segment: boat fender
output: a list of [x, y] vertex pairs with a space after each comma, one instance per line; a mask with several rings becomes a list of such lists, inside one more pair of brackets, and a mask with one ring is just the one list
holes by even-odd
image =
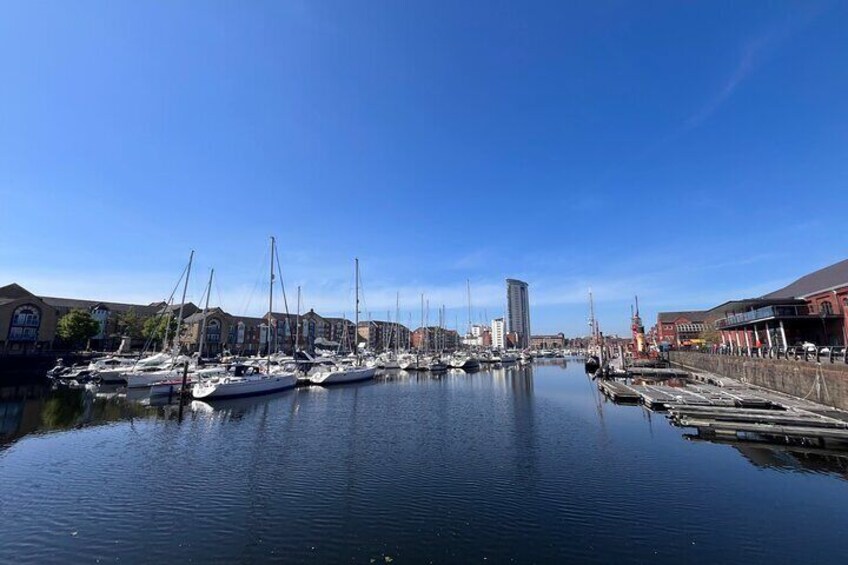
[[228, 378], [224, 378], [223, 381], [224, 384], [228, 384], [230, 381], [230, 379]]

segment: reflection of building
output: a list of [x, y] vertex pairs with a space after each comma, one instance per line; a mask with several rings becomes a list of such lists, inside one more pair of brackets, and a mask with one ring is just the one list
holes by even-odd
[[523, 348], [528, 347], [530, 342], [530, 323], [528, 283], [514, 279], [507, 279], [507, 299], [508, 331], [517, 335], [517, 346]]
[[506, 349], [505, 330], [504, 318], [497, 318], [491, 321], [491, 335], [492, 347], [496, 349]]

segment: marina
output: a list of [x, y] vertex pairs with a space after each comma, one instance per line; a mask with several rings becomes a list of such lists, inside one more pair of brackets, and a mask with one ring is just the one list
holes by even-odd
[[[584, 373], [582, 358], [540, 359], [525, 365], [489, 366], [473, 372], [451, 369], [441, 374], [387, 370], [371, 381], [336, 387], [303, 386], [271, 395], [216, 401], [188, 400], [181, 413], [176, 399], [152, 399], [109, 386], [27, 393], [28, 401], [3, 396], [4, 422], [0, 462], [0, 511], [4, 524], [0, 536], [3, 558], [22, 563], [43, 563], [60, 554], [73, 561], [253, 561], [277, 558], [291, 561], [410, 562], [556, 562], [565, 560], [631, 562], [641, 561], [708, 563], [726, 560], [728, 547], [734, 547], [733, 560], [764, 562], [810, 560], [828, 564], [846, 548], [840, 526], [848, 517], [848, 452], [816, 446], [747, 440], [726, 434], [698, 435], [696, 425], [722, 421], [726, 414], [750, 419], [766, 410], [695, 404], [696, 395], [725, 402], [708, 384], [697, 382], [686, 400], [656, 413], [641, 406], [614, 405]], [[832, 434], [845, 433], [837, 420], [799, 411], [792, 415]], [[659, 394], [642, 385], [625, 385], [640, 394]], [[738, 398], [755, 397], [728, 385], [727, 392]], [[772, 500], [768, 518], [763, 518], [761, 501]], [[664, 417], [680, 418], [680, 428]], [[786, 401], [766, 394], [770, 403]]]

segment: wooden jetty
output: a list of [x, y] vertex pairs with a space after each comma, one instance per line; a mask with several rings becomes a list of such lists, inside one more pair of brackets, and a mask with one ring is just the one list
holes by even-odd
[[693, 374], [679, 370], [660, 370], [650, 367], [650, 371], [636, 379], [642, 384], [634, 384], [632, 377], [622, 380], [606, 379], [598, 382], [599, 391], [616, 403], [641, 404], [654, 411], [667, 411], [670, 421], [677, 426], [697, 429], [699, 435], [706, 437], [732, 437], [745, 439], [776, 438], [789, 443], [814, 444], [831, 447], [848, 448], [848, 413], [807, 400], [768, 390], [727, 378], [719, 378], [705, 373]]
[[667, 378], [682, 377], [686, 377], [690, 375], [689, 371], [677, 368], [667, 368], [643, 366], [626, 366], [626, 372], [629, 376], [638, 377], [649, 377], [658, 378], [663, 377]]

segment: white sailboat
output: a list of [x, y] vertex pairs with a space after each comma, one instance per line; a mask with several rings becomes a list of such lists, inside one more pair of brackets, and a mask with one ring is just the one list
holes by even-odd
[[450, 358], [449, 363], [452, 368], [455, 368], [467, 370], [475, 370], [480, 368], [480, 363], [476, 357], [469, 353], [460, 351], [454, 353]]
[[355, 321], [356, 334], [354, 341], [355, 362], [353, 366], [345, 366], [338, 364], [332, 367], [316, 369], [309, 377], [310, 383], [325, 386], [358, 382], [373, 379], [376, 374], [376, 367], [362, 366], [358, 344], [359, 302], [359, 262], [357, 257], [355, 261], [355, 282], [356, 286]]
[[275, 238], [271, 236], [271, 264], [269, 294], [269, 307], [267, 333], [268, 352], [264, 375], [256, 367], [242, 366], [235, 366], [232, 370], [232, 375], [229, 371], [224, 375], [218, 375], [211, 378], [199, 378], [192, 388], [192, 396], [196, 399], [209, 400], [268, 394], [294, 388], [297, 383], [297, 378], [294, 372], [279, 369], [275, 372], [271, 369], [272, 338], [273, 287], [275, 278], [274, 263], [276, 255]]
[[[185, 367], [191, 361], [186, 357], [179, 354], [180, 350], [179, 336], [183, 321], [183, 315], [189, 281], [193, 262], [194, 252], [192, 249], [185, 273], [185, 278], [183, 282], [182, 300], [178, 312], [177, 325], [173, 338], [170, 356], [164, 351], [168, 341], [168, 331], [170, 327], [170, 312], [167, 316], [168, 323], [162, 352], [139, 360], [132, 369], [123, 375], [128, 388], [141, 388], [148, 387], [158, 382], [176, 380], [181, 378]], [[168, 301], [169, 305], [178, 287], [179, 281]]]

